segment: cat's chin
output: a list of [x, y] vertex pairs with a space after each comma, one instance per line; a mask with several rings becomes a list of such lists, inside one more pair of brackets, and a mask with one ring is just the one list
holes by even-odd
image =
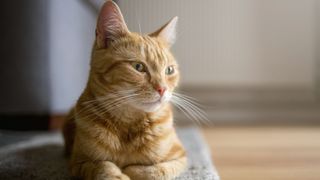
[[165, 102], [157, 101], [155, 102], [147, 103], [143, 103], [135, 104], [134, 107], [142, 111], [147, 112], [154, 112], [158, 110], [162, 107]]

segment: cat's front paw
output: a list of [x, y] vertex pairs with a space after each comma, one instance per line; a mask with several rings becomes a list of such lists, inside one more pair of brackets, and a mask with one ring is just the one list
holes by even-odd
[[100, 174], [97, 175], [92, 179], [97, 180], [131, 180], [127, 175], [123, 174], [115, 176], [106, 175]]
[[122, 172], [129, 176], [131, 180], [167, 180], [165, 173], [160, 169], [154, 167], [156, 166], [127, 166]]
[[132, 180], [125, 174], [123, 174], [120, 176], [120, 180]]
[[126, 167], [123, 171], [123, 173], [124, 173], [130, 177], [131, 179], [132, 180], [148, 179], [148, 180], [151, 178], [145, 177], [149, 175], [144, 173], [146, 172], [142, 172], [141, 169], [137, 168], [135, 167], [137, 166], [128, 166], [130, 167]]
[[104, 162], [102, 163], [101, 163], [97, 170], [98, 170], [93, 179], [98, 180], [130, 180], [130, 179], [127, 175], [122, 173], [120, 169], [114, 164], [110, 162]]

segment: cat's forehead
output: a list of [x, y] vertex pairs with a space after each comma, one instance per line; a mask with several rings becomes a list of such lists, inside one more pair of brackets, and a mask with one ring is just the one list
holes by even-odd
[[133, 37], [127, 39], [123, 39], [121, 43], [120, 41], [114, 50], [118, 52], [117, 54], [120, 56], [125, 56], [125, 59], [143, 61], [151, 66], [164, 66], [169, 63], [173, 63], [174, 59], [168, 47], [159, 39], [154, 37], [146, 36], [142, 36], [138, 35], [140, 36], [131, 36]]
[[144, 60], [148, 62], [149, 63], [158, 65], [164, 65], [172, 61], [169, 50], [168, 48], [164, 46], [164, 44], [160, 41], [158, 39], [147, 36], [144, 36], [143, 39], [142, 43], [139, 45], [141, 54], [143, 56]]

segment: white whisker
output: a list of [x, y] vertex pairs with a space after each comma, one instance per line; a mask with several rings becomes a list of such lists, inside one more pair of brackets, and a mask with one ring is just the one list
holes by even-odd
[[190, 107], [193, 111], [194, 112], [196, 112], [202, 120], [206, 120], [207, 121], [208, 119], [205, 112], [194, 104], [192, 102], [184, 100], [185, 99], [178, 99], [183, 103]]
[[180, 102], [174, 101], [172, 101], [177, 108], [181, 111], [182, 111], [185, 116], [187, 116], [187, 118], [193, 122], [194, 122], [198, 125], [200, 125], [199, 120], [196, 118], [195, 118], [193, 114], [189, 112], [188, 108], [187, 108], [179, 103]]
[[[126, 102], [128, 100], [126, 100], [138, 95], [139, 94], [131, 94], [123, 96], [117, 93], [113, 93], [109, 94], [107, 95], [109, 96], [96, 99], [96, 101], [92, 101], [84, 103], [85, 105], [86, 106], [76, 113], [79, 115], [84, 112], [88, 113], [84, 118], [90, 117], [91, 116], [95, 114], [101, 116], [99, 115], [103, 115], [108, 111], [110, 111], [111, 107], [120, 105], [121, 104]], [[102, 100], [106, 100], [105, 102], [101, 102]], [[96, 104], [96, 106], [93, 105]]]
[[[176, 102], [174, 101], [172, 101], [175, 106], [182, 112], [186, 115], [184, 116], [187, 116], [188, 119], [192, 120], [194, 119], [188, 114], [190, 113], [186, 113], [188, 112]], [[195, 122], [197, 123], [198, 126], [198, 122], [196, 119]], [[194, 122], [193, 120], [192, 123], [193, 122]]]
[[206, 124], [210, 123], [206, 114], [200, 107], [205, 107], [196, 101], [194, 98], [189, 96], [177, 93], [173, 93], [172, 100], [172, 102], [177, 106], [181, 106], [179, 107], [185, 110], [183, 111], [182, 111], [188, 118], [197, 122], [202, 122]]

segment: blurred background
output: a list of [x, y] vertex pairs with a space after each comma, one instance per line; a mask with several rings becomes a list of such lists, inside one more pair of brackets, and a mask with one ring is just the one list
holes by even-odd
[[[209, 125], [203, 125], [203, 132], [213, 150], [212, 154], [216, 157], [218, 169], [225, 178], [234, 179], [240, 175], [248, 175], [246, 179], [261, 179], [260, 175], [274, 179], [296, 179], [319, 179], [320, 160], [319, 151], [319, 140], [320, 107], [320, 0], [204, 0], [200, 1], [184, 0], [117, 0], [130, 30], [135, 32], [150, 33], [175, 16], [179, 16], [177, 42], [172, 49], [180, 65], [182, 76], [180, 91], [195, 98], [204, 105], [210, 121]], [[87, 80], [91, 47], [93, 43], [96, 18], [103, 0], [40, 0], [18, 1], [2, 0], [1, 5], [1, 31], [0, 94], [0, 128], [20, 130], [55, 129], [60, 128], [63, 117], [78, 98]], [[188, 124], [193, 122], [186, 120], [185, 116], [177, 112], [176, 117], [178, 124]], [[265, 167], [279, 167], [290, 165], [294, 166], [287, 169], [272, 169], [266, 174]], [[276, 149], [282, 152], [272, 161]], [[298, 141], [293, 145], [287, 145], [292, 138]], [[256, 161], [249, 161], [251, 155]], [[304, 146], [297, 142], [309, 143]], [[295, 161], [298, 155], [301, 161]], [[305, 155], [298, 154], [305, 151]], [[254, 154], [258, 151], [263, 153]]]
[[[117, 0], [130, 30], [146, 34], [154, 31], [174, 16], [179, 16], [178, 39], [173, 51], [180, 65], [182, 76], [180, 87], [181, 91], [195, 97], [207, 107], [208, 117], [216, 124], [241, 123], [319, 123], [320, 112], [318, 106], [320, 75], [320, 0], [272, 0], [268, 1], [244, 0], [206, 0], [199, 2], [174, 0], [155, 1], [139, 0], [131, 1]], [[2, 33], [1, 49], [2, 59], [1, 63], [0, 114], [9, 118], [14, 115], [31, 117], [37, 115], [46, 118], [53, 115], [64, 115], [78, 98], [87, 80], [91, 47], [93, 43], [96, 18], [103, 0], [54, 0], [49, 1], [33, 0], [18, 2], [5, 0], [1, 2]], [[177, 114], [177, 119], [186, 119]]]

